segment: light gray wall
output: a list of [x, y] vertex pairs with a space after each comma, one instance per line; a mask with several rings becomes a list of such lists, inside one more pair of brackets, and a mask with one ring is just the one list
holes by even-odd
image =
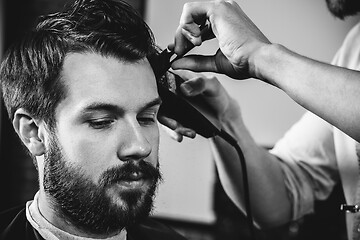
[[[248, 15], [272, 42], [280, 43], [299, 53], [322, 61], [329, 62], [348, 31], [358, 19], [351, 18], [344, 21], [336, 20], [328, 11], [324, 1], [304, 0], [236, 0]], [[188, 140], [180, 144], [174, 142], [163, 133], [160, 148], [160, 161], [165, 180], [159, 191], [156, 204], [156, 215], [179, 218], [187, 220], [211, 222], [214, 218], [211, 208], [212, 202], [212, 185], [214, 177], [214, 169], [209, 150], [208, 141], [200, 137], [195, 140]], [[261, 145], [272, 146], [294, 122], [304, 113], [304, 109], [300, 107], [279, 90], [255, 80], [235, 81], [223, 76], [218, 77], [232, 95], [236, 98], [241, 106], [244, 120], [256, 141]], [[178, 24], [182, 7], [186, 0], [148, 0], [146, 16], [148, 23], [154, 32], [158, 44], [163, 48], [173, 41], [173, 34]], [[217, 50], [216, 41], [204, 45], [196, 51], [201, 53], [212, 54]]]

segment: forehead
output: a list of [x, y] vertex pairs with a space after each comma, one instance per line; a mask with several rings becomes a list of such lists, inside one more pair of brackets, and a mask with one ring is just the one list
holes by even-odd
[[158, 96], [155, 77], [150, 65], [146, 59], [140, 60], [136, 62], [127, 62], [121, 61], [113, 57], [106, 57], [93, 53], [72, 53], [65, 57], [61, 78], [67, 90], [67, 94], [65, 99], [60, 105], [68, 105], [74, 108], [84, 106], [95, 102], [99, 102], [130, 107], [135, 107], [139, 104], [146, 104], [146, 102], [151, 101]]

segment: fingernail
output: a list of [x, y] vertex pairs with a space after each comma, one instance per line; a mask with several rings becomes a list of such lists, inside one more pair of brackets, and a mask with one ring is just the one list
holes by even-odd
[[186, 136], [191, 138], [195, 138], [196, 134], [195, 132], [191, 131], [186, 131], [185, 134]]
[[201, 37], [190, 36], [191, 40], [190, 38], [191, 43], [195, 46], [200, 46], [202, 42]]
[[183, 137], [180, 135], [179, 135], [176, 140], [178, 142], [182, 142], [183, 141]]
[[185, 83], [186, 84], [183, 84], [181, 85], [182, 89], [186, 92], [184, 93], [190, 94], [191, 94], [191, 93], [193, 90], [193, 88], [189, 85]]

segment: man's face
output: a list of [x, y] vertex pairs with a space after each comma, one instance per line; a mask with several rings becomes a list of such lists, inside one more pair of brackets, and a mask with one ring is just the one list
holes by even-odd
[[98, 234], [102, 234], [114, 232], [148, 215], [152, 206], [152, 200], [158, 181], [161, 177], [158, 168], [158, 157], [159, 133], [156, 119], [160, 101], [153, 72], [147, 60], [142, 60], [137, 63], [122, 62], [112, 57], [105, 57], [92, 53], [82, 54], [74, 53], [65, 57], [62, 79], [68, 91], [67, 96], [58, 106], [56, 112], [56, 124], [55, 133], [51, 134], [47, 143], [48, 150], [45, 156], [44, 187], [45, 191], [50, 197], [54, 209], [60, 217], [64, 218], [82, 231]]
[[356, 0], [326, 0], [326, 1], [328, 8], [330, 11], [334, 16], [339, 18], [342, 19], [347, 16], [349, 16], [357, 14], [360, 10], [360, 1]]

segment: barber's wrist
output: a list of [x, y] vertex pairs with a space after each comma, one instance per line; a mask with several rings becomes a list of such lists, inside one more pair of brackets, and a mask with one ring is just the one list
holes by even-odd
[[251, 75], [255, 78], [259, 79], [272, 85], [277, 86], [277, 84], [273, 76], [273, 72], [277, 70], [280, 61], [283, 57], [284, 53], [288, 51], [285, 47], [279, 44], [272, 43], [270, 44], [265, 44], [258, 48], [252, 55], [249, 59], [249, 71]]

